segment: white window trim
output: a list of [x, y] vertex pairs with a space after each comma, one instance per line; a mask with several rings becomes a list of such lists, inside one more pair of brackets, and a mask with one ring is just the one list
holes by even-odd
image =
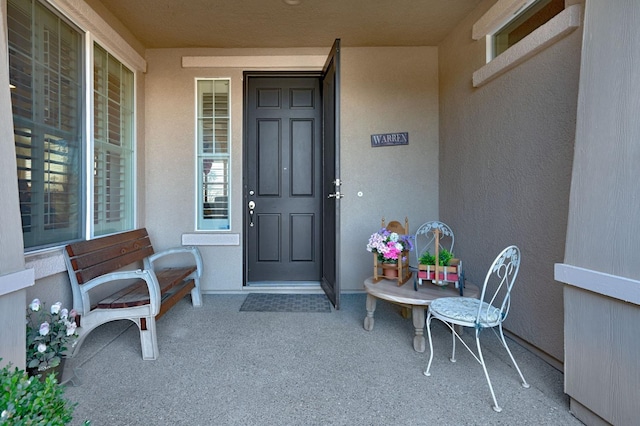
[[[232, 121], [233, 119], [231, 110], [232, 96], [232, 77], [195, 77], [194, 82], [194, 97], [195, 101], [194, 110], [196, 112], [194, 116], [194, 128], [195, 132], [194, 143], [194, 169], [195, 171], [194, 176], [195, 200], [194, 223], [194, 232], [203, 233], [232, 233], [232, 213], [231, 209], [232, 197], [232, 161], [233, 153], [232, 144], [233, 138], [232, 131]], [[198, 123], [198, 116], [197, 112], [199, 107], [198, 81], [214, 81], [216, 80], [227, 80], [229, 84], [229, 147], [228, 160], [229, 164], [228, 189], [230, 195], [228, 203], [229, 225], [228, 229], [199, 229], [198, 224], [200, 211], [199, 190], [199, 162], [198, 158], [199, 154]], [[215, 243], [199, 244], [202, 245], [220, 245], [217, 239]], [[225, 243], [221, 245], [229, 245]]]
[[132, 47], [105, 21], [86, 3], [82, 0], [48, 0], [46, 1], [62, 13], [85, 32], [94, 34], [100, 45], [111, 52], [124, 64], [131, 68], [133, 71], [146, 72], [147, 64], [143, 57]]
[[[582, 13], [582, 7], [579, 3], [570, 6], [517, 43], [473, 73], [473, 87], [479, 87], [517, 66], [536, 54], [565, 37], [581, 25]], [[474, 25], [472, 36], [476, 41], [485, 36], [487, 50], [489, 52], [492, 35], [506, 24], [504, 18], [507, 10], [512, 13], [520, 9], [527, 1], [502, 0], [491, 9]]]

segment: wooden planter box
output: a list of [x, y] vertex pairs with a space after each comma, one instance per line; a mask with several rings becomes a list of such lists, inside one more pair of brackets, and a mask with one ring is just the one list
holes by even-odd
[[420, 264], [418, 270], [418, 281], [421, 286], [423, 280], [430, 281], [434, 284], [442, 286], [452, 282], [458, 287], [458, 283], [460, 278], [461, 266], [459, 259], [452, 259], [449, 266], [438, 266], [438, 276], [436, 277], [435, 269], [436, 269], [435, 265], [424, 265]]

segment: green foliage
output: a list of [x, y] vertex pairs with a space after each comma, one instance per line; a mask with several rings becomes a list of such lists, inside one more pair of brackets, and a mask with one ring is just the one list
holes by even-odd
[[48, 376], [43, 382], [36, 377], [29, 377], [25, 371], [17, 368], [11, 369], [11, 364], [0, 369], [0, 425], [49, 425], [54, 426], [67, 424], [72, 420], [72, 416], [75, 405], [63, 397], [64, 388], [59, 384], [53, 375]]
[[[449, 266], [450, 261], [453, 259], [454, 255], [449, 250], [445, 249], [441, 249], [439, 252], [439, 266]], [[419, 263], [423, 265], [435, 265], [435, 256], [426, 251], [419, 259]]]

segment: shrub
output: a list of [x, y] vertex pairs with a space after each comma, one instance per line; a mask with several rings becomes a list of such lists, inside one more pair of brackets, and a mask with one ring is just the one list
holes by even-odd
[[64, 388], [59, 384], [53, 375], [49, 375], [43, 382], [36, 377], [31, 377], [23, 370], [17, 368], [11, 369], [11, 363], [0, 370], [0, 425], [66, 425], [72, 420], [72, 416], [75, 405], [63, 397]]

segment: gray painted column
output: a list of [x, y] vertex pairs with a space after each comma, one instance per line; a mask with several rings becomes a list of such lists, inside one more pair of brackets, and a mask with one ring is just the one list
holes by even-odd
[[0, 197], [2, 201], [0, 208], [0, 325], [0, 356], [2, 365], [9, 362], [20, 368], [24, 368], [26, 355], [25, 344], [25, 314], [26, 304], [24, 287], [33, 285], [33, 273], [24, 273], [24, 250], [18, 193], [16, 159], [9, 82], [7, 46], [7, 8], [5, 0], [0, 0], [0, 22], [2, 22], [2, 30], [0, 34]]

